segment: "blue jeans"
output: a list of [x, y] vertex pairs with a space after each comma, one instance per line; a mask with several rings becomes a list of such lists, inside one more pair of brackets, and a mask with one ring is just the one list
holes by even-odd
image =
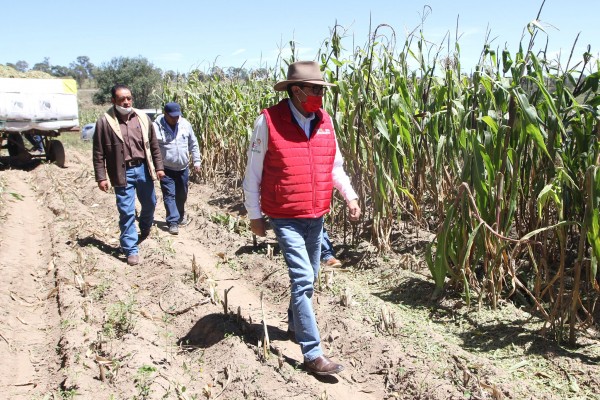
[[187, 167], [183, 170], [179, 171], [172, 170], [165, 168], [165, 176], [160, 182], [166, 214], [166, 221], [168, 225], [177, 224], [180, 222], [184, 215], [184, 208], [188, 193], [189, 171]]
[[135, 226], [135, 205], [136, 193], [141, 206], [141, 211], [139, 215], [139, 226], [142, 231], [149, 230], [153, 222], [156, 200], [153, 181], [145, 164], [142, 164], [136, 167], [126, 169], [126, 179], [127, 183], [125, 187], [115, 187], [116, 198], [116, 202], [120, 217], [119, 220], [119, 225], [121, 233], [120, 238], [121, 247], [126, 256], [138, 254], [138, 233]]
[[321, 260], [326, 261], [332, 258], [335, 258], [336, 256], [333, 246], [330, 240], [327, 232], [325, 228], [323, 228], [323, 234], [321, 246]]
[[323, 227], [323, 217], [314, 219], [284, 218], [269, 218], [288, 268], [291, 285], [291, 293], [290, 306], [288, 310], [288, 321], [289, 329], [295, 332], [296, 339], [300, 345], [305, 361], [311, 361], [323, 354], [320, 344], [320, 336], [312, 304], [312, 298], [314, 291], [314, 283], [319, 273], [321, 244]]
[[43, 152], [44, 151], [43, 142], [41, 135], [26, 133], [25, 132], [24, 136], [33, 146], [33, 150], [35, 151], [39, 151]]

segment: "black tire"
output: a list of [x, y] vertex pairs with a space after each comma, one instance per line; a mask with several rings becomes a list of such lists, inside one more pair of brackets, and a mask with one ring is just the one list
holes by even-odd
[[10, 133], [7, 138], [7, 145], [6, 145], [8, 152], [11, 157], [18, 157], [22, 153], [26, 152], [23, 140], [23, 138], [20, 133]]
[[50, 140], [47, 151], [47, 160], [56, 163], [59, 167], [64, 168], [65, 164], [65, 153], [64, 148], [62, 144], [59, 140]]

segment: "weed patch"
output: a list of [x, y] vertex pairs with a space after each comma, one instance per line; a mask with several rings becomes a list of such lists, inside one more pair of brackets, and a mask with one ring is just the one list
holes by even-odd
[[131, 298], [127, 301], [119, 301], [116, 303], [109, 306], [107, 312], [105, 321], [103, 325], [103, 333], [110, 338], [120, 338], [133, 330], [135, 324], [134, 323], [133, 312], [135, 304], [135, 300]]

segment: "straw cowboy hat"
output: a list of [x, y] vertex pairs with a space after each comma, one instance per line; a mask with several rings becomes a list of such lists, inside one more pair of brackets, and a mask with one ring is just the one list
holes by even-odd
[[324, 81], [318, 63], [313, 61], [299, 61], [290, 64], [288, 68], [287, 79], [279, 82], [274, 85], [274, 89], [277, 91], [283, 91], [287, 90], [288, 85], [292, 83], [306, 83], [327, 86], [336, 86], [335, 84], [329, 83]]

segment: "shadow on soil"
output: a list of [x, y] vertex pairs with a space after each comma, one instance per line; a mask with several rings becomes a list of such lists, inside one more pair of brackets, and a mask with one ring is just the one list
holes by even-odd
[[262, 238], [261, 237], [259, 242], [257, 239], [257, 245], [245, 245], [238, 248], [235, 252], [235, 256], [240, 256], [246, 254], [251, 254], [255, 253], [266, 254], [268, 244], [273, 250], [273, 255], [280, 255], [279, 247], [276, 240], [273, 240]]
[[[182, 337], [177, 341], [177, 345], [183, 348], [192, 350], [200, 348], [205, 349], [211, 347], [227, 337], [234, 336], [240, 337], [244, 342], [255, 346], [263, 337], [263, 324], [249, 324], [245, 322], [237, 324], [234, 317], [228, 316], [218, 313], [214, 313], [205, 316], [198, 320], [186, 335]], [[276, 347], [272, 343], [276, 341], [286, 341], [290, 340], [286, 331], [273, 326], [267, 325], [267, 329], [271, 346], [271, 352], [276, 353]], [[314, 376], [323, 383], [328, 383], [333, 384], [339, 381], [335, 376]], [[282, 357], [285, 362], [294, 368], [298, 368], [302, 363], [283, 354]], [[241, 330], [240, 326], [245, 326]]]
[[[251, 244], [242, 246], [237, 249], [234, 254], [238, 256], [250, 254], [266, 254], [268, 246], [272, 248], [274, 257], [282, 255], [277, 240], [273, 238], [258, 238], [256, 245]], [[358, 270], [365, 269], [362, 265], [366, 256], [363, 252], [357, 251], [352, 246], [335, 246], [334, 250], [335, 250], [336, 257], [342, 260], [345, 268], [349, 268], [352, 267]]]
[[[209, 348], [225, 338], [231, 336], [236, 336], [242, 338], [245, 342], [255, 344], [262, 339], [262, 324], [249, 324], [245, 322], [239, 324], [235, 321], [235, 317], [228, 316], [218, 313], [214, 313], [205, 316], [198, 320], [186, 335], [178, 340], [178, 345], [194, 347], [195, 348]], [[287, 333], [279, 328], [267, 325], [267, 328], [270, 340], [288, 340]]]
[[342, 260], [345, 268], [349, 268], [351, 267], [357, 270], [365, 270], [371, 268], [366, 261], [369, 257], [369, 254], [363, 251], [357, 250], [355, 246], [347, 245], [334, 246], [335, 255], [338, 259]]
[[[462, 331], [455, 335], [462, 340], [462, 347], [474, 352], [492, 352], [506, 349], [510, 350], [512, 346], [527, 349], [525, 354], [530, 354], [546, 356], [576, 358], [585, 363], [592, 365], [600, 364], [600, 357], [593, 357], [562, 347], [552, 340], [543, 337], [538, 330], [526, 327], [532, 322], [526, 319], [517, 319], [509, 321], [497, 321], [493, 323], [483, 324], [477, 321], [469, 315], [464, 307], [464, 303], [459, 299], [455, 302], [448, 302], [456, 306], [448, 306], [431, 299], [434, 288], [434, 283], [415, 278], [407, 278], [394, 288], [389, 290], [373, 293], [386, 302], [405, 305], [410, 308], [430, 310], [429, 318], [431, 322], [445, 326], [453, 323], [461, 327]], [[514, 358], [514, 353], [507, 351], [505, 358]], [[503, 358], [502, 353], [496, 357]]]
[[500, 321], [496, 323], [484, 324], [479, 324], [467, 316], [463, 316], [459, 317], [470, 323], [472, 327], [457, 335], [462, 339], [464, 348], [474, 351], [481, 352], [493, 352], [497, 350], [508, 350], [505, 356], [499, 355], [495, 357], [511, 359], [515, 357], [510, 350], [514, 346], [520, 348], [527, 349], [524, 354], [535, 355], [540, 355], [549, 358], [561, 357], [578, 359], [583, 363], [591, 365], [598, 365], [600, 362], [600, 357], [595, 357], [587, 355], [577, 351], [584, 347], [571, 351], [567, 348], [560, 346], [556, 341], [543, 337], [538, 330], [530, 329], [525, 326], [530, 322], [523, 319], [511, 321]]
[[218, 207], [223, 210], [228, 210], [226, 211], [233, 214], [242, 215], [246, 215], [247, 213], [242, 200], [238, 195], [228, 195], [215, 198], [208, 201], [209, 205]]
[[396, 304], [402, 304], [408, 307], [417, 308], [424, 308], [428, 309], [437, 304], [435, 301], [431, 300], [431, 296], [434, 290], [434, 283], [416, 278], [410, 277], [400, 282], [395, 288], [373, 293], [378, 297], [384, 301]]
[[34, 158], [26, 160], [20, 160], [15, 157], [0, 157], [0, 171], [12, 169], [24, 170], [29, 172], [37, 167], [42, 163], [42, 159], [38, 158]]
[[91, 236], [83, 238], [77, 238], [77, 244], [81, 247], [92, 246], [97, 248], [103, 252], [117, 259], [121, 260], [123, 259], [123, 255], [119, 246], [112, 246], [107, 244], [101, 240]]

